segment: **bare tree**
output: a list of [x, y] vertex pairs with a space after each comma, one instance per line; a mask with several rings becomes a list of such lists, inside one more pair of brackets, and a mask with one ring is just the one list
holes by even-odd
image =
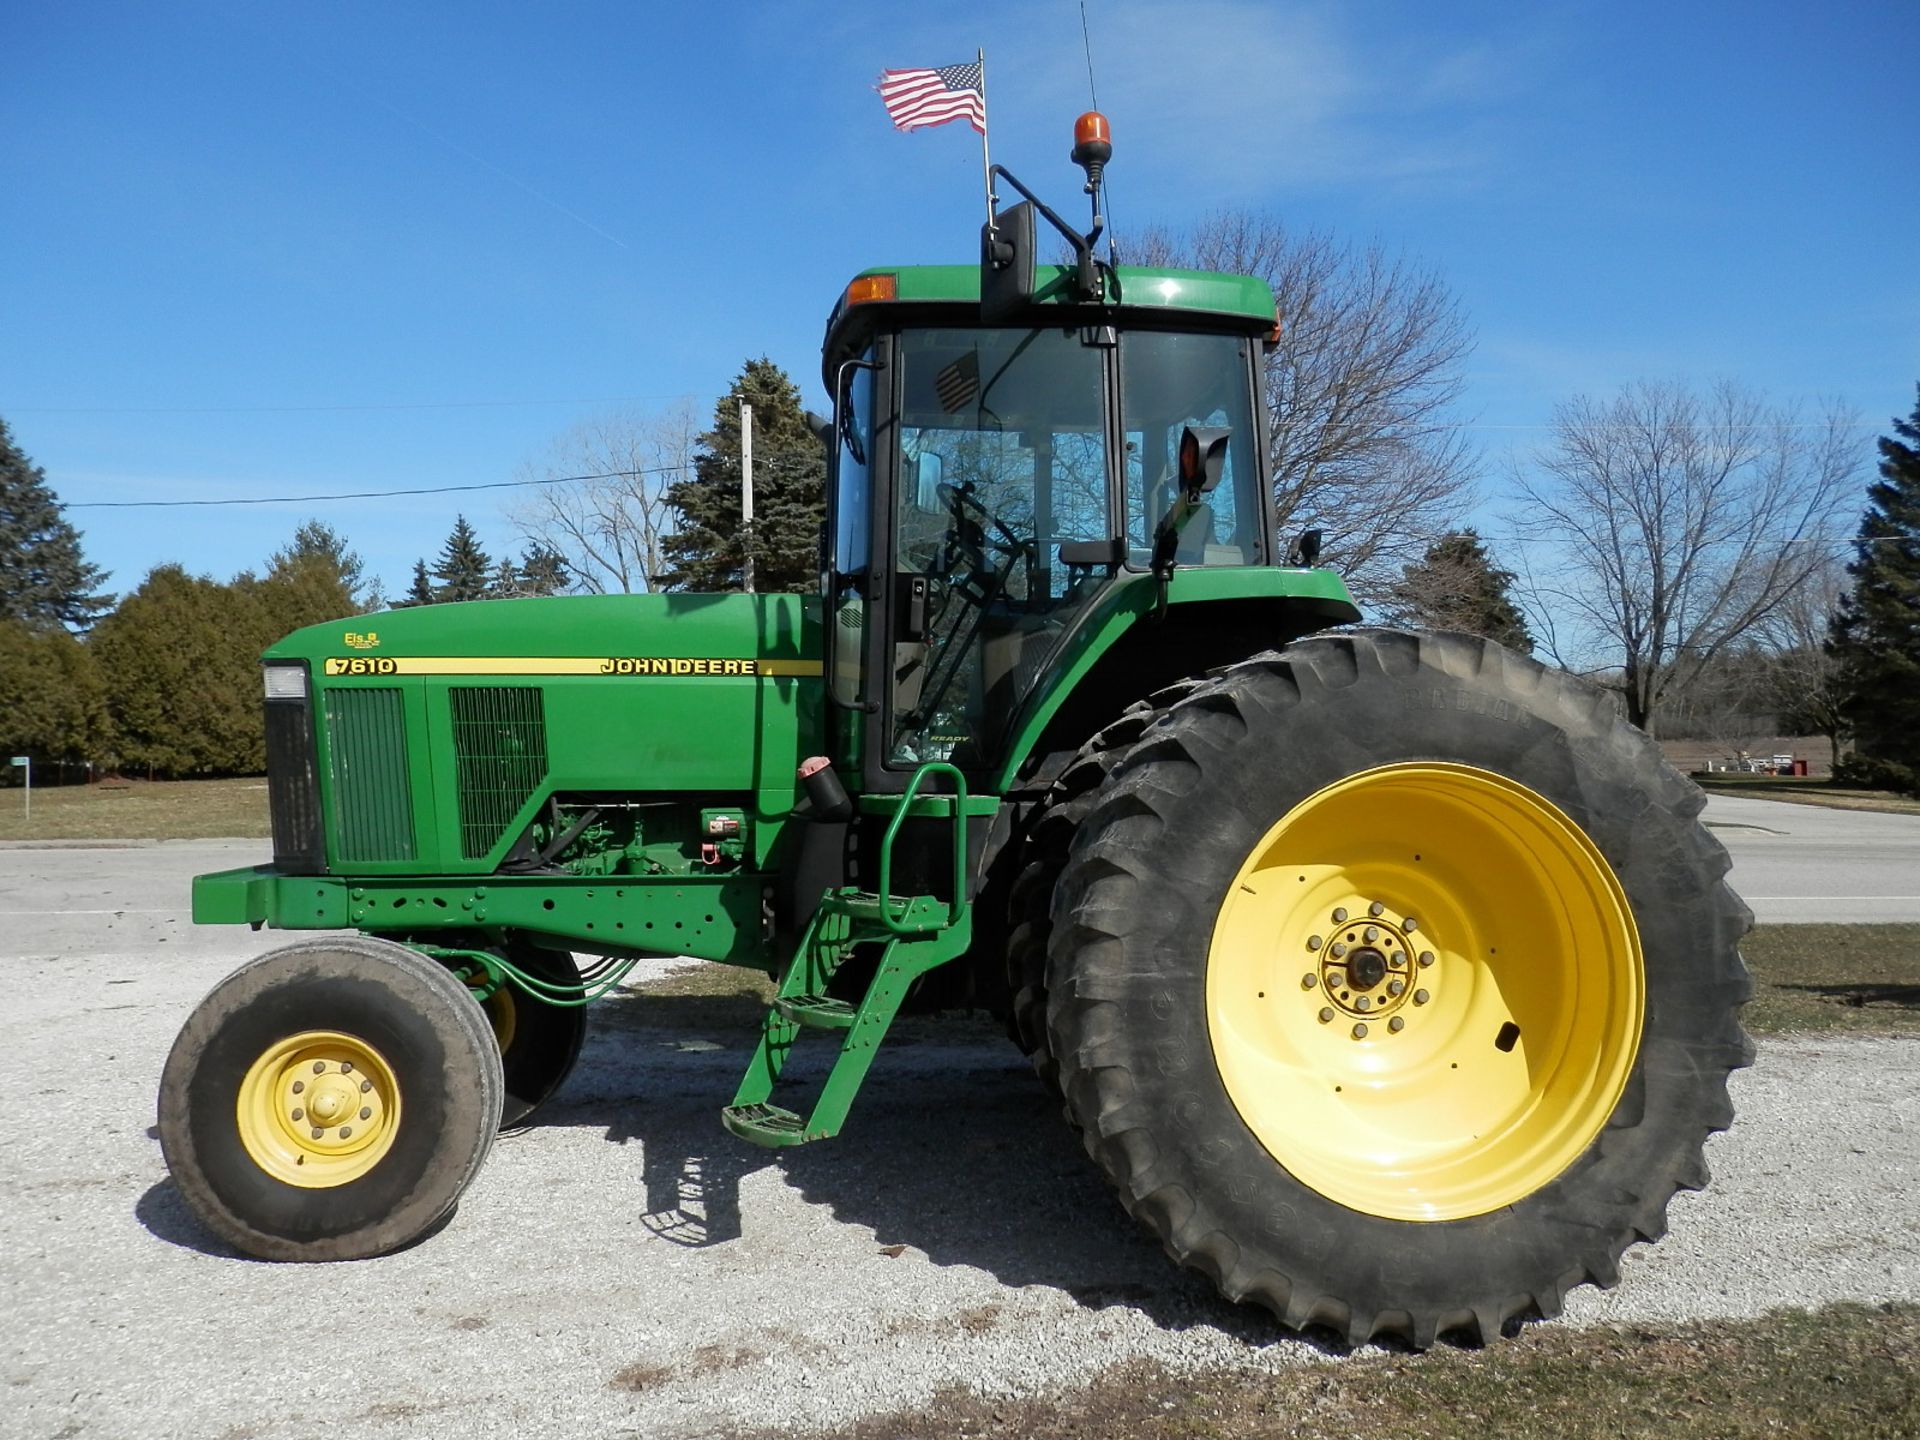
[[1479, 460], [1448, 415], [1463, 390], [1470, 335], [1455, 299], [1441, 278], [1373, 244], [1357, 248], [1322, 232], [1293, 233], [1273, 217], [1245, 210], [1212, 214], [1184, 234], [1156, 228], [1133, 239], [1122, 257], [1132, 263], [1183, 266], [1257, 275], [1274, 287], [1282, 329], [1278, 347], [1265, 360], [1269, 443], [1280, 535], [1315, 526], [1326, 531], [1325, 555], [1361, 599], [1382, 597], [1404, 566], [1419, 561], [1431, 539], [1456, 526], [1472, 502]]
[[544, 462], [523, 468], [526, 478], [576, 477], [538, 486], [510, 516], [523, 537], [560, 554], [577, 586], [591, 593], [631, 593], [649, 591], [666, 568], [660, 544], [674, 522], [664, 494], [675, 479], [691, 473], [700, 425], [690, 400], [653, 416], [623, 409], [581, 423], [557, 438]]
[[1840, 761], [1851, 727], [1845, 708], [1848, 690], [1841, 660], [1826, 647], [1833, 620], [1849, 585], [1843, 566], [1836, 555], [1823, 550], [1820, 565], [1785, 600], [1765, 627], [1765, 635], [1775, 650], [1774, 669], [1782, 722], [1792, 733], [1816, 733], [1829, 738], [1834, 762]]
[[[1702, 395], [1680, 382], [1640, 382], [1603, 401], [1579, 396], [1556, 408], [1551, 441], [1515, 479], [1523, 511], [1515, 523], [1520, 535], [1547, 551], [1529, 563], [1531, 610], [1557, 612], [1557, 622], [1533, 627], [1561, 664], [1589, 660], [1616, 667], [1629, 721], [1651, 731], [1663, 701], [1743, 639], [1754, 638], [1825, 562], [1855, 493], [1862, 454], [1853, 413], [1831, 404], [1812, 422], [1727, 382]], [[1578, 654], [1560, 649], [1563, 635]]]

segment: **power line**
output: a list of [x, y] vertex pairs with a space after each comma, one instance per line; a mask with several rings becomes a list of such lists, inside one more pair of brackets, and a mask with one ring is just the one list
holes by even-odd
[[471, 492], [558, 484], [601, 479], [630, 478], [681, 472], [686, 466], [674, 465], [648, 468], [475, 484], [413, 488], [384, 491], [230, 498], [101, 502], [68, 502], [63, 508], [70, 509], [215, 507], [296, 503], [312, 503]]
[[635, 395], [578, 399], [539, 399], [298, 405], [45, 407], [0, 405], [7, 414], [77, 415], [163, 415], [324, 413], [453, 410], [623, 404], [639, 401], [690, 398], [688, 392], [676, 395]]

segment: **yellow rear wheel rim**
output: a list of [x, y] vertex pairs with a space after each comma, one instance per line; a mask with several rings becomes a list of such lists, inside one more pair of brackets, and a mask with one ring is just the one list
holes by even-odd
[[1290, 810], [1254, 847], [1229, 888], [1214, 929], [1207, 967], [1208, 1028], [1219, 1073], [1239, 1114], [1266, 1150], [1299, 1180], [1344, 1207], [1396, 1220], [1443, 1221], [1490, 1212], [1516, 1202], [1553, 1180], [1591, 1145], [1617, 1107], [1636, 1057], [1644, 1010], [1643, 958], [1631, 912], [1613, 870], [1582, 830], [1550, 802], [1516, 781], [1473, 767], [1438, 763], [1380, 766], [1326, 787]]
[[291, 1035], [269, 1047], [253, 1062], [240, 1084], [236, 1118], [242, 1146], [259, 1168], [285, 1183], [306, 1188], [329, 1188], [350, 1183], [371, 1171], [391, 1148], [401, 1117], [401, 1095], [392, 1067], [372, 1045], [347, 1033], [318, 1030]]

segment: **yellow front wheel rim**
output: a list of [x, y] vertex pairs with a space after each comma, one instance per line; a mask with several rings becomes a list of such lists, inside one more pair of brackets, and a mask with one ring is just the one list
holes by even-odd
[[241, 1081], [237, 1105], [237, 1124], [243, 1148], [259, 1168], [285, 1183], [306, 1188], [328, 1188], [347, 1184], [369, 1173], [390, 1150], [400, 1123], [401, 1095], [393, 1070], [377, 1049], [358, 1037], [335, 1031], [307, 1031], [282, 1039], [260, 1054]]
[[1517, 1202], [1556, 1178], [1591, 1145], [1617, 1107], [1636, 1057], [1644, 1010], [1644, 972], [1637, 931], [1620, 883], [1590, 838], [1550, 801], [1510, 779], [1470, 766], [1434, 763], [1381, 766], [1330, 785], [1292, 808], [1253, 848], [1226, 893], [1208, 952], [1207, 1003], [1212, 1050], [1230, 1099], [1261, 1145], [1300, 1181], [1347, 1208], [1398, 1220], [1439, 1221], [1486, 1213]]

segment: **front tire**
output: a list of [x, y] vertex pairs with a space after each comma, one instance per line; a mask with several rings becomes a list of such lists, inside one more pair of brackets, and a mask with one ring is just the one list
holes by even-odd
[[361, 936], [305, 940], [255, 959], [219, 983], [188, 1019], [165, 1064], [158, 1104], [162, 1151], [183, 1198], [207, 1227], [236, 1249], [259, 1258], [290, 1261], [346, 1261], [385, 1253], [420, 1237], [449, 1212], [484, 1160], [501, 1115], [503, 1082], [498, 1048], [481, 1009], [464, 986], [441, 966], [402, 946]]
[[1731, 1122], [1725, 1077], [1752, 1056], [1735, 1014], [1751, 988], [1735, 946], [1751, 917], [1723, 883], [1725, 852], [1695, 820], [1704, 800], [1594, 688], [1469, 636], [1354, 631], [1308, 639], [1233, 667], [1164, 710], [1120, 763], [1081, 825], [1056, 893], [1049, 963], [1049, 1032], [1070, 1111], [1127, 1205], [1180, 1261], [1208, 1273], [1227, 1297], [1262, 1303], [1290, 1326], [1328, 1325], [1353, 1343], [1388, 1334], [1422, 1348], [1448, 1330], [1490, 1341], [1514, 1316], [1555, 1314], [1574, 1283], [1612, 1284], [1625, 1246], [1661, 1235], [1673, 1191], [1705, 1185], [1704, 1138]]

